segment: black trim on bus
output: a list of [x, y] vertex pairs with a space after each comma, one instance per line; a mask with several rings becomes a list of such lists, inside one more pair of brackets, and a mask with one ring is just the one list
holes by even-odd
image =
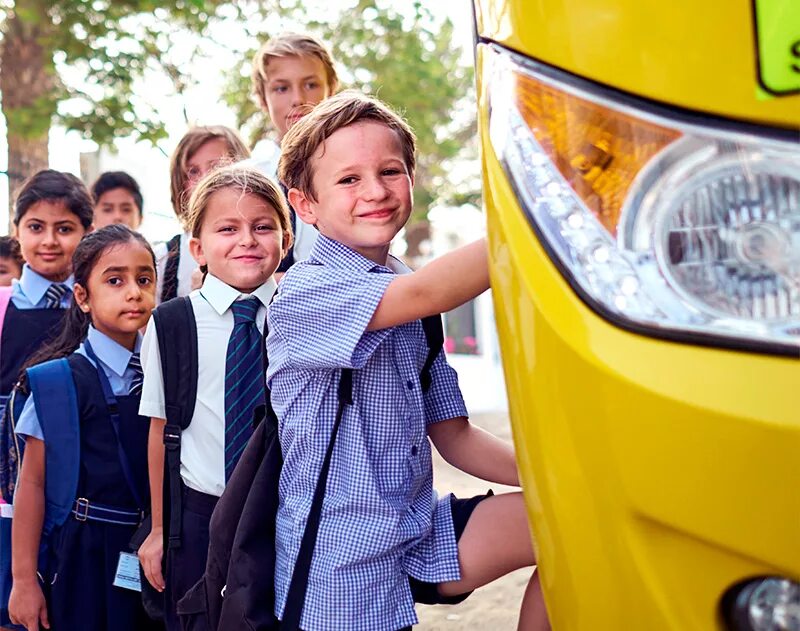
[[[504, 158], [495, 152], [496, 157], [503, 167], [508, 182], [538, 241], [555, 267], [582, 302], [599, 316], [618, 328], [644, 337], [659, 339], [670, 342], [727, 350], [778, 356], [800, 360], [800, 347], [792, 344], [742, 339], [719, 335], [674, 329], [664, 329], [639, 323], [625, 318], [612, 311], [585, 291], [560, 259], [541, 231], [532, 213], [523, 201], [524, 197], [517, 184], [510, 176]], [[674, 110], [641, 99], [594, 83], [526, 58], [525, 65], [553, 79], [580, 89], [600, 95], [609, 100], [613, 100], [674, 120], [682, 118], [687, 123], [742, 133], [744, 125], [721, 119], [716, 119], [685, 110], [676, 117]], [[778, 132], [780, 136], [785, 137], [785, 130], [771, 130]], [[487, 44], [503, 49], [495, 43], [483, 40]], [[762, 128], [758, 128], [761, 136], [765, 135]], [[716, 124], [709, 126], [709, 121]]]

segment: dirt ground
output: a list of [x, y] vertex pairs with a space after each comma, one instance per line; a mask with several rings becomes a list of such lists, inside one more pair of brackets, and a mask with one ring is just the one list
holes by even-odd
[[[520, 601], [532, 570], [520, 570], [478, 590], [462, 603], [454, 606], [416, 606], [421, 623], [414, 630], [429, 631], [471, 631], [487, 629], [494, 631], [509, 631], [515, 629]], [[501, 485], [489, 484], [460, 472], [441, 460], [434, 451], [434, 486], [440, 493], [452, 492], [461, 497], [467, 497], [485, 492], [489, 485], [496, 493], [509, 490]], [[498, 436], [511, 442], [510, 425], [506, 414], [484, 414], [472, 416], [471, 421]]]

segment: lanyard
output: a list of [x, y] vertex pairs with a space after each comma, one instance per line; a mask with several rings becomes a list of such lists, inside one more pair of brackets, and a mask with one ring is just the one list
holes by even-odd
[[132, 494], [140, 509], [146, 508], [139, 493], [134, 480], [127, 455], [123, 447], [120, 434], [120, 416], [117, 401], [107, 376], [101, 366], [100, 362], [94, 352], [87, 338], [84, 342], [84, 348], [88, 357], [94, 362], [101, 386], [106, 402], [111, 422], [116, 438], [119, 460], [127, 483]]

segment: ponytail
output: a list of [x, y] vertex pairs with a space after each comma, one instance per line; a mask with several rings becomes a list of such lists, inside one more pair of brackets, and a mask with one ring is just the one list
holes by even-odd
[[25, 383], [26, 375], [25, 371], [32, 366], [46, 361], [63, 358], [74, 352], [80, 345], [87, 335], [91, 319], [89, 314], [82, 311], [73, 298], [73, 300], [64, 317], [60, 334], [53, 340], [35, 352], [24, 364], [19, 378], [21, 382]]

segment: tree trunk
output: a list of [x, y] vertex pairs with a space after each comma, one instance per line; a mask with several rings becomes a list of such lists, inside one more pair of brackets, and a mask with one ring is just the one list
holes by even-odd
[[12, 208], [17, 192], [26, 178], [40, 170], [48, 167], [48, 140], [50, 124], [57, 107], [57, 82], [53, 62], [52, 37], [55, 28], [47, 15], [45, 3], [34, 0], [18, 0], [15, 4], [15, 12], [7, 18], [4, 27], [2, 49], [0, 53], [0, 91], [2, 95], [2, 110], [7, 122], [9, 195]]

